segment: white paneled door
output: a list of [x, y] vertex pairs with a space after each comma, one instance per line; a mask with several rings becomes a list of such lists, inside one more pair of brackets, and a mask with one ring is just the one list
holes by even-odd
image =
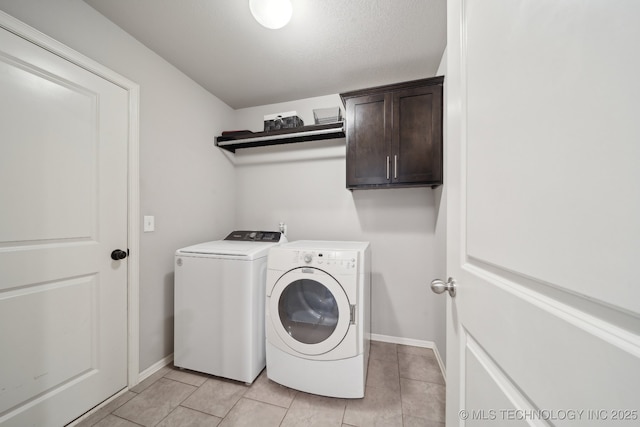
[[113, 261], [110, 256], [114, 249], [127, 250], [127, 181], [128, 95], [126, 90], [4, 29], [0, 29], [0, 426], [61, 426], [127, 386], [127, 259]]
[[504, 425], [640, 425], [640, 281], [637, 269], [640, 253], [640, 49], [639, 3], [635, 1], [582, 0], [576, 1], [536, 0], [448, 0], [447, 95], [448, 274], [457, 281], [457, 296], [447, 297], [447, 426]]

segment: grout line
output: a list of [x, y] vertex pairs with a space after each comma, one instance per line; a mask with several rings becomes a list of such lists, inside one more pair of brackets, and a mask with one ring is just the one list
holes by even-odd
[[[192, 386], [198, 388], [204, 384], [207, 380], [207, 379], [209, 379], [203, 376], [199, 376], [197, 377], [204, 378], [205, 378], [205, 381], [198, 385], [179, 380], [180, 379], [170, 378], [166, 376], [173, 372], [174, 372], [174, 370], [170, 370], [161, 378], [166, 378], [180, 383], [183, 384]], [[186, 372], [187, 374], [196, 376], [198, 375]], [[177, 371], [180, 372], [182, 371]]]
[[[290, 406], [288, 407], [281, 406], [270, 402], [266, 402], [262, 400], [260, 400], [256, 398], [248, 397], [243, 395], [242, 398], [243, 398], [257, 402], [266, 404], [274, 407], [288, 410]], [[293, 398], [291, 402], [292, 404], [293, 402]]]
[[[169, 369], [164, 375], [156, 380], [156, 382], [161, 379], [165, 379], [171, 381], [173, 381], [180, 384], [188, 385], [194, 387], [194, 390], [190, 393], [175, 407], [161, 420], [156, 424], [160, 423], [170, 416], [177, 408], [182, 406], [182, 402], [183, 403], [190, 397], [199, 389], [199, 386], [194, 386], [190, 384], [186, 384], [182, 382], [171, 379], [166, 377], [167, 374], [173, 370]], [[185, 408], [190, 409], [192, 408], [182, 407]], [[207, 414], [210, 415], [212, 414]]]
[[229, 414], [237, 405], [244, 396], [249, 389], [251, 387], [246, 387], [246, 388], [242, 393], [239, 398], [229, 409], [222, 418], [224, 420]]
[[179, 407], [188, 410], [196, 412], [209, 416], [213, 417], [218, 418], [221, 420], [225, 419], [210, 413], [205, 412], [201, 410], [185, 406], [182, 405], [182, 403], [175, 408], [174, 409], [174, 410], [178, 408]]
[[111, 415], [117, 418], [131, 423], [136, 425], [144, 427], [144, 425], [140, 424], [126, 418], [113, 414], [113, 412], [108, 415]]

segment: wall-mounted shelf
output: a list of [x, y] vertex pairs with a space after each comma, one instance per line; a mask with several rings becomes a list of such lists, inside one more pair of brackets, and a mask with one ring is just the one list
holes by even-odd
[[317, 140], [330, 139], [345, 137], [344, 125], [343, 122], [330, 123], [332, 124], [303, 126], [296, 128], [265, 132], [259, 132], [237, 135], [225, 135], [216, 137], [216, 146], [229, 151], [235, 153], [236, 149], [275, 145]]

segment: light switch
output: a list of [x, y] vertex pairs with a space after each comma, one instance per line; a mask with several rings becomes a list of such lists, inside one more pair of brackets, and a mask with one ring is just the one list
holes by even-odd
[[153, 232], [155, 228], [155, 223], [154, 216], [144, 216], [144, 232]]

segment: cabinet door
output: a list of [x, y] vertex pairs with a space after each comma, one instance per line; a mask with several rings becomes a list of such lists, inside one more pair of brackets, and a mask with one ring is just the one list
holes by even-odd
[[363, 185], [386, 184], [390, 182], [390, 159], [391, 129], [391, 94], [377, 94], [347, 99], [346, 103], [347, 121], [347, 188]]
[[433, 85], [397, 91], [393, 92], [393, 133], [391, 158], [392, 182], [396, 184], [403, 184], [420, 183], [437, 185], [442, 183], [442, 85]]

